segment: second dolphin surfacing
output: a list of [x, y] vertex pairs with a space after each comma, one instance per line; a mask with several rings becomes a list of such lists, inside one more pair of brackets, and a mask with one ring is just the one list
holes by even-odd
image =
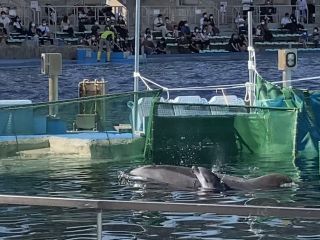
[[148, 165], [131, 170], [129, 175], [139, 177], [139, 180], [150, 182], [166, 184], [168, 186], [180, 189], [195, 189], [202, 188], [215, 191], [222, 191], [230, 189], [239, 190], [265, 189], [269, 189], [281, 187], [284, 184], [291, 183], [292, 179], [288, 176], [276, 173], [272, 174], [264, 175], [258, 178], [246, 179], [218, 173], [214, 173], [207, 169], [202, 167], [198, 167], [194, 166], [191, 168], [179, 166], [165, 165]]

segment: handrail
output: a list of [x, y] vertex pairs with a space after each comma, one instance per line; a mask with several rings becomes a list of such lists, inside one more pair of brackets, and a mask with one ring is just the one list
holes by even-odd
[[130, 201], [107, 200], [84, 199], [49, 197], [26, 196], [8, 195], [0, 195], [0, 205], [19, 205], [36, 206], [59, 207], [66, 207], [84, 209], [97, 210], [97, 239], [102, 240], [102, 210], [125, 210], [148, 211], [176, 212], [207, 213], [213, 213], [221, 215], [255, 216], [270, 216], [282, 218], [295, 218], [316, 219], [320, 219], [320, 208], [283, 207], [264, 206], [244, 205], [212, 204], [186, 203], [160, 202]]
[[107, 200], [86, 199], [68, 198], [48, 197], [28, 196], [6, 195], [0, 195], [0, 204], [17, 205], [42, 206], [57, 207], [65, 207], [85, 209], [110, 210], [134, 210], [139, 211], [143, 210], [148, 211], [184, 212], [209, 213], [214, 213], [219, 215], [260, 216], [270, 216], [282, 218], [297, 218], [320, 219], [320, 208], [285, 207], [265, 206], [243, 205], [215, 204], [185, 203], [161, 202], [131, 201]]

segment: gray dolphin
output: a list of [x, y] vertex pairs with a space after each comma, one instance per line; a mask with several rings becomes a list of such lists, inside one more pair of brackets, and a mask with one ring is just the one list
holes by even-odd
[[200, 183], [202, 188], [209, 189], [216, 189], [216, 179], [218, 178], [226, 186], [230, 189], [241, 190], [264, 189], [268, 189], [277, 188], [288, 185], [292, 184], [292, 179], [288, 176], [276, 173], [261, 176], [256, 178], [246, 179], [227, 175], [218, 173], [214, 173], [207, 169], [202, 167], [197, 167], [193, 166], [192, 168], [195, 175]]
[[164, 183], [171, 186], [179, 188], [193, 188], [197, 189], [197, 188], [201, 187], [201, 184], [193, 173], [191, 168], [179, 166], [163, 165], [148, 165], [131, 170], [129, 174], [132, 176], [135, 176], [139, 178], [138, 180], [155, 182], [158, 183]]

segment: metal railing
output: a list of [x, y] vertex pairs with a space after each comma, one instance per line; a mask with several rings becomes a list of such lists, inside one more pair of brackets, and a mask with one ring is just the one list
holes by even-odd
[[283, 207], [265, 206], [241, 205], [213, 204], [180, 203], [164, 202], [127, 201], [109, 200], [80, 199], [70, 198], [41, 197], [8, 195], [7, 195], [0, 195], [0, 204], [5, 205], [20, 205], [35, 206], [58, 207], [77, 208], [91, 210], [97, 210], [97, 239], [101, 240], [103, 227], [102, 220], [102, 214], [103, 210], [123, 210], [150, 211], [196, 213], [213, 213], [219, 215], [226, 215], [230, 216], [234, 215], [241, 216], [263, 216], [285, 218], [319, 219], [320, 219], [320, 208]]

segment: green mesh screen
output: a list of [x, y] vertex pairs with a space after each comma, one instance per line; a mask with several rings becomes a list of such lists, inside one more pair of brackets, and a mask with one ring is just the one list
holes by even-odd
[[[256, 101], [260, 106], [273, 107], [293, 107], [298, 108], [298, 118], [297, 125], [296, 144], [297, 156], [309, 158], [313, 158], [318, 156], [318, 144], [320, 140], [320, 91], [310, 91], [278, 86], [267, 81], [260, 76], [257, 77], [256, 94]], [[289, 121], [287, 125], [292, 125]]]
[[[21, 156], [27, 155], [42, 156], [45, 152], [56, 154], [73, 154], [94, 157], [104, 157], [129, 156], [142, 155], [144, 149], [145, 139], [140, 137], [135, 137], [132, 133], [132, 109], [135, 93], [126, 93], [84, 98], [43, 104], [34, 104], [0, 108], [0, 151], [1, 157], [9, 157], [18, 154]], [[137, 99], [155, 99], [160, 95], [160, 91], [136, 92]], [[143, 108], [142, 104], [139, 108]]]
[[151, 159], [158, 164], [176, 164], [180, 165], [203, 164], [209, 164], [214, 163], [216, 159], [222, 159], [243, 153], [263, 154], [288, 153], [292, 155], [295, 149], [295, 140], [297, 117], [297, 109], [291, 109], [269, 108], [257, 107], [235, 106], [192, 104], [164, 103], [156, 102], [153, 111], [153, 117], [148, 134], [145, 153], [147, 157]]

